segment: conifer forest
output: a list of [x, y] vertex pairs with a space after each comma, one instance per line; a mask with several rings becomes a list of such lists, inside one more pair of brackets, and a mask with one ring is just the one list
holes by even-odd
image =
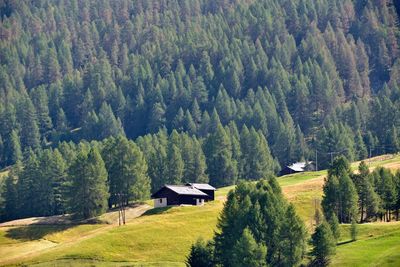
[[[305, 254], [310, 256], [310, 266], [327, 266], [335, 252], [340, 224], [352, 224], [355, 241], [357, 223], [399, 221], [400, 199], [400, 174], [381, 167], [371, 171], [363, 161], [356, 171], [349, 163], [382, 155], [400, 153], [400, 1], [392, 0], [34, 0], [0, 0], [0, 168], [7, 172], [0, 180], [0, 222], [24, 218], [70, 214], [83, 219], [93, 218], [123, 204], [145, 201], [165, 184], [176, 185], [190, 183], [209, 184], [217, 188], [238, 185], [228, 195], [217, 225], [218, 230], [211, 240], [199, 240], [193, 244], [187, 259], [187, 266], [297, 266], [304, 263]], [[284, 167], [297, 162], [313, 163], [317, 170], [328, 169], [315, 231], [309, 235], [294, 207], [284, 197], [276, 177]]]

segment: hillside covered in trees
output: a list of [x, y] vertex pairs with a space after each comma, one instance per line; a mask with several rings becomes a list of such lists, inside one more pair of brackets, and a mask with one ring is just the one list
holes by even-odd
[[400, 79], [399, 45], [397, 24], [398, 20], [392, 1], [363, 0], [309, 1], [304, 0], [222, 1], [129, 1], [64, 1], [60, 0], [20, 1], [7, 0], [0, 7], [1, 22], [0, 27], [0, 118], [0, 166], [14, 164], [20, 156], [19, 151], [49, 146], [56, 147], [60, 141], [99, 140], [122, 133], [133, 139], [149, 133], [155, 133], [164, 127], [170, 132], [173, 128], [204, 139], [212, 130], [212, 121], [217, 116], [223, 125], [234, 124], [239, 130], [245, 125], [249, 128], [253, 127], [264, 135], [272, 154], [282, 165], [305, 158], [314, 159], [316, 148], [320, 154], [320, 164], [327, 166], [330, 160], [329, 153], [345, 153], [350, 160], [367, 157], [369, 150], [374, 154], [398, 151]]
[[[208, 182], [216, 186], [232, 185], [239, 179], [256, 180], [278, 171], [281, 166], [301, 160], [318, 160], [319, 168], [328, 167], [334, 157], [341, 154], [351, 161], [378, 154], [399, 152], [400, 148], [400, 76], [398, 15], [392, 0], [258, 0], [179, 0], [167, 1], [131, 0], [110, 1], [102, 0], [49, 0], [25, 1], [7, 0], [0, 3], [0, 167], [14, 166], [2, 189], [10, 200], [28, 192], [35, 198], [8, 202], [21, 207], [7, 207], [18, 214], [5, 213], [5, 218], [58, 214], [76, 203], [64, 204], [70, 197], [66, 192], [80, 193], [70, 188], [81, 188], [76, 178], [87, 171], [82, 161], [97, 167], [93, 176], [100, 179], [98, 194], [113, 204], [113, 195], [123, 188], [133, 194], [128, 197], [139, 201], [165, 183]], [[113, 177], [124, 176], [124, 171], [135, 173], [131, 178], [132, 184], [113, 183]], [[131, 166], [142, 161], [143, 170]], [[19, 214], [23, 211], [35, 210], [37, 214]], [[39, 208], [27, 209], [22, 206], [36, 204]], [[51, 197], [51, 205], [39, 206], [48, 202], [44, 197]], [[128, 155], [126, 161], [121, 160], [121, 155]], [[106, 207], [102, 201], [100, 211]]]

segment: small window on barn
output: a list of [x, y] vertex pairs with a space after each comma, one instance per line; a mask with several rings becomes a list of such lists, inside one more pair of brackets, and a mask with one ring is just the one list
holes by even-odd
[[159, 199], [159, 203], [162, 203], [162, 199]]

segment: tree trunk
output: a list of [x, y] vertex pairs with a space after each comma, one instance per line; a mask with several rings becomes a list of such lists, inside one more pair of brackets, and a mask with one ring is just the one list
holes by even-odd
[[364, 201], [361, 201], [361, 214], [360, 223], [363, 223], [364, 213]]

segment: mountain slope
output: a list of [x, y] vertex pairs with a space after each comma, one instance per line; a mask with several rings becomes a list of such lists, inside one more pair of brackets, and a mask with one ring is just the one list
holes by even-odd
[[[151, 266], [152, 263], [175, 266], [182, 266], [190, 246], [198, 237], [211, 238], [226, 194], [232, 187], [217, 190], [217, 200], [202, 207], [175, 207], [168, 209], [153, 210], [141, 217], [129, 221], [127, 225], [122, 227], [110, 227], [110, 225], [85, 225], [63, 228], [63, 226], [39, 226], [8, 228], [0, 228], [0, 248], [11, 247], [15, 254], [4, 253], [0, 264], [22, 262], [51, 264], [55, 261], [62, 265], [74, 263], [114, 265], [117, 261], [129, 262]], [[342, 226], [342, 239], [344, 243], [338, 247], [338, 253], [335, 257], [333, 263], [340, 267], [343, 263], [353, 262], [364, 266], [371, 262], [383, 261], [390, 265], [389, 259], [398, 262], [396, 255], [398, 244], [398, 231], [400, 231], [400, 223], [377, 223], [360, 225], [359, 241], [352, 243], [346, 243], [349, 239], [348, 233], [348, 226]], [[323, 178], [327, 172], [321, 172], [291, 175], [279, 178], [279, 182], [287, 199], [294, 204], [299, 214], [303, 219], [307, 227], [311, 228], [314, 215], [315, 201], [319, 203], [322, 193]], [[384, 166], [394, 169], [400, 169], [400, 160], [398, 156], [393, 158], [377, 158], [370, 162], [370, 169], [379, 166]], [[33, 244], [42, 249], [29, 255], [24, 255]], [[14, 238], [9, 234], [14, 230]], [[375, 245], [381, 247], [375, 250]], [[49, 241], [54, 244], [48, 246]]]

